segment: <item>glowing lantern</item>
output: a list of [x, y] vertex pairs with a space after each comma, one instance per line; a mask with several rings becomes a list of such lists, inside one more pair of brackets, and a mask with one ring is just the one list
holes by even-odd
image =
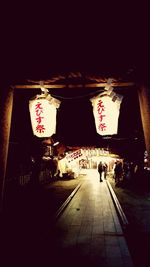
[[36, 99], [32, 100], [29, 101], [29, 106], [31, 121], [33, 133], [35, 135], [38, 137], [49, 137], [56, 133], [56, 121], [57, 109], [59, 106], [58, 102], [57, 100], [55, 104], [55, 100], [51, 101], [50, 100], [43, 97], [37, 97]]
[[120, 109], [120, 107], [122, 100], [123, 97], [114, 93], [111, 92], [110, 94], [108, 93], [101, 94], [97, 97], [91, 99], [91, 100], [93, 107], [93, 112], [95, 120], [96, 129], [98, 134], [103, 135], [110, 135], [117, 134], [118, 128], [118, 121]]

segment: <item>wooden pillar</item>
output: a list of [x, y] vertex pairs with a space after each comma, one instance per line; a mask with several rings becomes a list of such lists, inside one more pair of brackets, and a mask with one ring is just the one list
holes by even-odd
[[148, 151], [148, 165], [150, 168], [150, 88], [149, 88], [146, 86], [141, 86], [141, 88], [139, 88], [138, 92], [140, 107], [141, 116], [143, 128], [145, 142], [147, 153]]
[[14, 89], [5, 87], [0, 89], [0, 211], [2, 211], [3, 206], [3, 202], [5, 186], [5, 179], [7, 163], [8, 152], [9, 142], [10, 133], [11, 121], [12, 112], [13, 102], [13, 90]]

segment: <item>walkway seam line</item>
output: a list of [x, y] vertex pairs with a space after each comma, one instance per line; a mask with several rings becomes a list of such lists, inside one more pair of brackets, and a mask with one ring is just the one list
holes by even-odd
[[108, 180], [106, 181], [110, 192], [116, 208], [119, 214], [123, 224], [123, 226], [127, 226], [129, 223], [124, 212], [123, 211], [123, 210], [115, 193], [111, 186], [109, 181]]
[[70, 195], [61, 206], [56, 212], [54, 217], [55, 219], [56, 220], [60, 215], [66, 207], [77, 192], [81, 186], [82, 184], [81, 182], [73, 191]]

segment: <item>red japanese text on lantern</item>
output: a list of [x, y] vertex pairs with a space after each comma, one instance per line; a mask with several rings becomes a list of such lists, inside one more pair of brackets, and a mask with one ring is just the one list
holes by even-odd
[[36, 131], [40, 133], [44, 133], [45, 129], [44, 125], [42, 124], [42, 120], [45, 118], [41, 116], [43, 112], [43, 108], [41, 103], [39, 101], [35, 106], [35, 112], [36, 116], [35, 118], [37, 122], [36, 129]]
[[104, 121], [104, 119], [106, 116], [105, 111], [105, 107], [102, 100], [99, 100], [97, 104], [98, 119], [98, 129], [101, 131], [105, 131], [107, 127]]

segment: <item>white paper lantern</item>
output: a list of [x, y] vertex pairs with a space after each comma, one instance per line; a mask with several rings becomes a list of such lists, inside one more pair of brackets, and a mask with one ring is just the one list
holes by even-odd
[[45, 137], [49, 137], [56, 133], [56, 120], [57, 110], [55, 105], [48, 100], [44, 98], [36, 98], [38, 99], [30, 100], [29, 103], [29, 108], [31, 121], [33, 132], [33, 134], [37, 136], [42, 138]]
[[118, 120], [120, 112], [120, 105], [122, 100], [122, 96], [118, 95], [114, 93], [113, 97], [109, 95], [105, 94], [100, 95], [97, 97], [91, 99], [91, 100], [93, 107], [93, 111], [95, 122], [97, 133], [101, 135], [110, 135], [117, 134], [118, 128]]

